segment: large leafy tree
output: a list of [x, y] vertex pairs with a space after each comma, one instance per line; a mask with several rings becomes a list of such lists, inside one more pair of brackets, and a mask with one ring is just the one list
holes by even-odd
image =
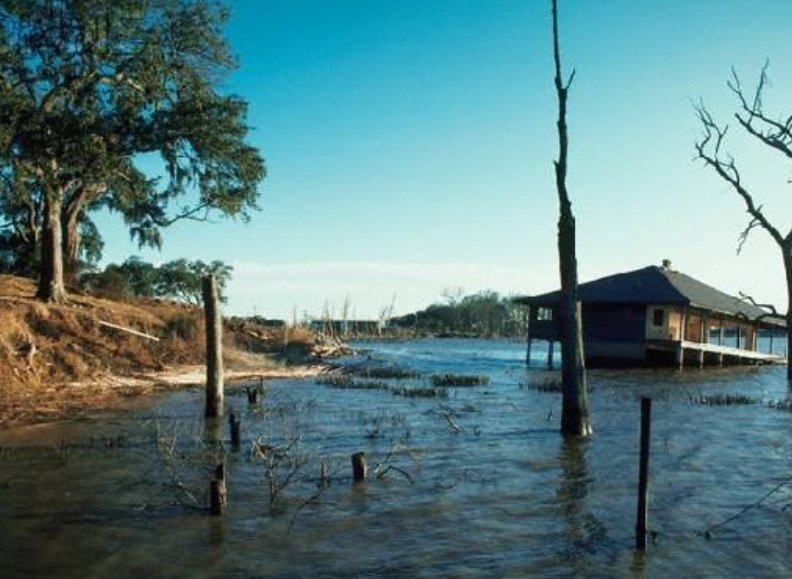
[[120, 265], [110, 264], [101, 272], [90, 272], [83, 275], [80, 281], [85, 289], [107, 295], [118, 297], [132, 296], [173, 299], [193, 305], [201, 305], [203, 279], [208, 275], [214, 275], [221, 295], [221, 301], [227, 301], [223, 296], [226, 287], [231, 278], [233, 267], [217, 259], [209, 263], [179, 259], [163, 264], [158, 268], [134, 255]]
[[[39, 298], [58, 302], [66, 299], [64, 277], [77, 266], [83, 232], [96, 232], [87, 212], [101, 206], [121, 213], [135, 238], [142, 244], [160, 245], [162, 228], [182, 219], [206, 220], [216, 213], [245, 219], [256, 206], [257, 186], [266, 173], [258, 150], [247, 144], [246, 103], [237, 96], [220, 94], [215, 85], [235, 64], [220, 30], [228, 14], [219, 4], [201, 0], [0, 0], [0, 163], [4, 216], [13, 227], [28, 204], [38, 218], [30, 230], [40, 247]], [[151, 160], [152, 155], [160, 159], [161, 172]], [[6, 205], [17, 209], [6, 213]]]

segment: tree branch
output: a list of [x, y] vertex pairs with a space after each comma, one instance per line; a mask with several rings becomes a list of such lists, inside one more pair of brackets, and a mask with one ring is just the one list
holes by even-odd
[[745, 294], [741, 290], [739, 293], [739, 301], [748, 303], [753, 306], [762, 309], [769, 311], [766, 315], [759, 318], [769, 316], [771, 315], [776, 316], [780, 315], [777, 310], [775, 306], [771, 304], [763, 304], [757, 303], [753, 297]]
[[[764, 113], [762, 95], [769, 82], [767, 72], [769, 63], [765, 62], [754, 94], [753, 101], [749, 104], [743, 91], [738, 74], [732, 68], [732, 79], [726, 84], [729, 88], [738, 98], [743, 115], [735, 112], [735, 117], [742, 127], [750, 134], [768, 146], [778, 151], [786, 157], [792, 160], [792, 115], [783, 123], [770, 118]], [[766, 126], [758, 128], [753, 125], [756, 120]]]
[[742, 184], [739, 171], [733, 158], [729, 156], [727, 161], [721, 158], [721, 148], [729, 126], [721, 128], [712, 117], [703, 104], [699, 104], [695, 108], [704, 129], [704, 135], [701, 141], [696, 143], [697, 158], [713, 169], [723, 180], [730, 184], [743, 200], [748, 213], [752, 218], [751, 222], [741, 235], [739, 248], [741, 249], [748, 234], [755, 226], [760, 226], [767, 231], [780, 247], [785, 245], [785, 238], [768, 220], [762, 212], [762, 206], [757, 207], [750, 192]]

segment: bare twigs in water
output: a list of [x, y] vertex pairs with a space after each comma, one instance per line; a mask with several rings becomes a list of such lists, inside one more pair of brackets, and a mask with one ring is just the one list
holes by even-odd
[[[199, 500], [189, 484], [185, 480], [182, 474], [187, 468], [188, 455], [178, 452], [179, 435], [175, 429], [171, 432], [165, 432], [158, 421], [156, 427], [156, 441], [160, 456], [171, 481], [169, 486], [178, 491], [178, 497], [174, 503], [180, 506], [202, 510], [207, 509], [203, 501]], [[222, 460], [222, 450], [210, 448], [196, 436], [199, 450], [197, 461], [204, 464], [215, 464]]]
[[276, 501], [281, 492], [291, 484], [308, 461], [306, 456], [296, 455], [292, 452], [300, 442], [301, 436], [294, 436], [285, 446], [279, 447], [265, 443], [260, 435], [254, 442], [251, 457], [262, 460], [265, 468], [265, 478], [267, 482], [269, 491], [269, 503], [271, 508], [275, 506]]
[[441, 406], [438, 412], [446, 421], [454, 433], [459, 433], [461, 429], [459, 425], [456, 420], [456, 416], [454, 412], [451, 408]]
[[[779, 483], [754, 503], [748, 505], [735, 514], [721, 522], [711, 526], [700, 534], [704, 535], [708, 539], [712, 538], [715, 532], [716, 531], [723, 528], [743, 515], [747, 512], [762, 505], [766, 500], [780, 491], [788, 485], [792, 485], [792, 477], [784, 480]], [[784, 510], [790, 506], [788, 503], [782, 510]]]
[[408, 447], [398, 444], [392, 447], [386, 456], [373, 470], [373, 472], [377, 479], [382, 479], [391, 471], [398, 473], [408, 480], [411, 484], [414, 484], [414, 479], [406, 470], [393, 464], [392, 460], [395, 454], [400, 453], [407, 453], [414, 461], [418, 462], [417, 459]]

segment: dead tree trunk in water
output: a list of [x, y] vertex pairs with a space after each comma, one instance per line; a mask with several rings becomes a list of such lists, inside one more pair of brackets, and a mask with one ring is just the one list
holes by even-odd
[[558, 32], [557, 0], [552, 0], [553, 49], [555, 66], [555, 84], [559, 108], [558, 122], [559, 150], [558, 160], [554, 162], [559, 205], [558, 242], [561, 291], [559, 307], [562, 347], [562, 379], [563, 385], [561, 431], [563, 435], [588, 436], [593, 431], [589, 422], [580, 305], [578, 298], [575, 221], [566, 185], [568, 140], [566, 117], [568, 89], [574, 77], [574, 71], [565, 85], [562, 80]]
[[206, 337], [206, 368], [207, 376], [205, 417], [210, 418], [217, 418], [223, 415], [224, 387], [222, 351], [222, 320], [219, 308], [219, 299], [215, 275], [210, 274], [203, 279], [203, 297], [205, 313]]

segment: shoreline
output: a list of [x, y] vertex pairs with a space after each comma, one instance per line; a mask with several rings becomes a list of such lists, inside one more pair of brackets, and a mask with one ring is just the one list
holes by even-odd
[[[57, 384], [48, 384], [32, 389], [22, 398], [12, 401], [11, 405], [0, 409], [0, 430], [5, 431], [26, 427], [77, 419], [97, 412], [121, 409], [126, 401], [184, 388], [202, 387], [207, 379], [205, 366], [197, 364], [184, 364], [169, 367], [163, 370], [124, 374], [108, 373], [84, 380]], [[317, 376], [328, 371], [330, 367], [323, 363], [303, 363], [290, 366], [275, 365], [265, 359], [261, 364], [246, 364], [241, 368], [234, 368], [235, 363], [224, 371], [224, 381], [226, 385], [249, 381], [283, 379], [304, 379]]]

